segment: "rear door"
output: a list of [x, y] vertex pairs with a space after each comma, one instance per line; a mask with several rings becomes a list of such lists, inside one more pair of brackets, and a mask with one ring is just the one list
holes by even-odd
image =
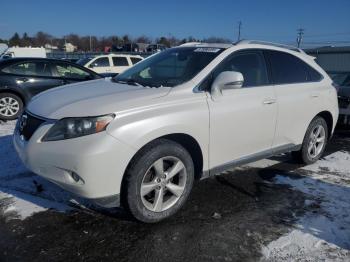
[[2, 70], [2, 72], [12, 76], [13, 81], [15, 85], [22, 89], [29, 97], [31, 97], [41, 92], [54, 87], [58, 86], [62, 84], [60, 80], [54, 78], [50, 66], [50, 62], [44, 60], [40, 61], [30, 61], [21, 62], [14, 64], [10, 65]]
[[273, 145], [275, 147], [286, 145], [297, 145], [301, 144], [308, 126], [313, 118], [324, 108], [322, 99], [323, 93], [329, 91], [320, 82], [323, 77], [314, 69], [301, 59], [289, 53], [279, 51], [269, 50], [264, 52], [269, 62], [271, 69], [272, 77], [275, 87], [276, 95], [278, 103], [278, 113], [276, 133]]
[[127, 57], [123, 56], [113, 56], [112, 59], [113, 66], [112, 68], [112, 72], [116, 74], [120, 74], [121, 73], [130, 67], [131, 65]]

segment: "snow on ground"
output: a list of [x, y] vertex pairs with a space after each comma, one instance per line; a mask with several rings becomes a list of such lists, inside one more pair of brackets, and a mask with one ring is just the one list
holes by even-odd
[[[350, 153], [343, 151], [339, 151], [327, 156], [323, 159], [312, 165], [292, 171], [296, 176], [277, 175], [274, 182], [288, 185], [296, 190], [304, 193], [309, 196], [305, 203], [306, 214], [298, 220], [292, 231], [262, 248], [263, 260], [270, 261], [350, 261]], [[25, 218], [35, 213], [52, 208], [63, 211], [69, 209], [73, 196], [55, 185], [37, 176], [26, 169], [17, 157], [12, 144], [12, 134], [16, 122], [0, 123], [0, 211], [7, 219], [18, 218]], [[248, 166], [264, 168], [280, 163], [278, 158], [261, 160]]]
[[305, 203], [307, 212], [298, 222], [290, 233], [272, 242], [267, 246], [262, 248], [262, 252], [266, 261], [350, 261], [350, 160], [350, 153], [340, 151], [327, 156], [323, 159], [312, 165], [303, 168], [296, 172], [305, 174], [301, 178], [278, 176], [274, 179], [276, 183], [291, 185], [296, 190], [300, 191], [308, 195], [309, 199]]
[[20, 160], [15, 152], [12, 142], [12, 136], [16, 121], [11, 121], [4, 123], [0, 123], [0, 208], [1, 208], [0, 212], [4, 214], [9, 218], [21, 218], [23, 219], [35, 213], [51, 208], [62, 211], [70, 209], [69, 205], [73, 197], [67, 192], [63, 190], [54, 184], [38, 176], [27, 170]]

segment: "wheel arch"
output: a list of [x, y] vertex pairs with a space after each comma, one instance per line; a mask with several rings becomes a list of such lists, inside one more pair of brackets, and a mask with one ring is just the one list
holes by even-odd
[[26, 105], [26, 100], [24, 95], [20, 92], [14, 89], [10, 88], [1, 88], [0, 90], [0, 94], [6, 93], [10, 93], [17, 96], [21, 99], [24, 106]]
[[328, 111], [323, 111], [319, 113], [314, 117], [321, 117], [326, 121], [328, 130], [328, 139], [332, 136], [333, 126], [334, 123], [332, 122], [334, 121], [333, 118], [332, 114]]
[[183, 133], [174, 133], [168, 134], [153, 139], [145, 144], [140, 148], [137, 151], [130, 160], [124, 172], [120, 189], [121, 194], [123, 194], [123, 188], [125, 184], [127, 171], [130, 167], [130, 166], [141, 151], [150, 144], [157, 140], [162, 139], [166, 139], [177, 143], [184, 147], [188, 152], [191, 156], [193, 161], [195, 172], [195, 178], [196, 180], [200, 179], [203, 171], [203, 155], [202, 150], [198, 142], [193, 136]]

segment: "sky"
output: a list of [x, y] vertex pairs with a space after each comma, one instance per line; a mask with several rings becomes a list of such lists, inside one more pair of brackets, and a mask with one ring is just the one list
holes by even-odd
[[32, 1], [16, 1], [0, 0], [0, 38], [8, 39], [16, 32], [22, 34], [26, 31], [30, 36], [39, 31], [43, 31], [55, 36], [61, 37], [70, 33], [76, 33], [80, 35], [94, 35], [99, 36], [122, 35], [127, 34], [133, 37], [145, 35], [155, 38], [172, 35], [179, 38], [192, 36], [199, 39], [215, 36], [236, 40], [238, 31], [238, 21], [242, 21], [242, 38], [249, 39], [283, 42], [284, 43], [295, 42], [298, 28], [305, 28], [305, 42], [320, 42], [331, 41], [335, 42], [350, 41], [350, 0], [235, 0], [174, 0], [170, 1], [162, 0], [131, 0], [115, 1], [110, 0], [102, 1], [76, 0], [44, 1], [40, 0]]

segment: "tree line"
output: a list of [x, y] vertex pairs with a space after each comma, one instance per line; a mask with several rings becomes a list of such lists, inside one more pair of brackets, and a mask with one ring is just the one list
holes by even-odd
[[180, 39], [173, 36], [163, 36], [153, 39], [145, 35], [136, 37], [134, 38], [128, 35], [119, 36], [115, 35], [106, 37], [88, 36], [82, 36], [72, 33], [62, 37], [56, 37], [44, 32], [40, 31], [30, 37], [26, 32], [21, 36], [16, 32], [9, 40], [0, 39], [0, 43], [5, 43], [11, 46], [30, 47], [44, 47], [47, 45], [55, 46], [61, 49], [63, 48], [65, 43], [70, 43], [77, 47], [77, 51], [102, 51], [106, 47], [116, 46], [121, 47], [126, 44], [143, 43], [148, 44], [153, 43], [165, 45], [167, 47], [177, 46], [177, 45], [188, 42], [196, 42], [201, 41], [205, 42], [228, 43], [233, 42], [229, 39], [220, 37], [212, 37], [201, 39], [197, 39], [191, 36], [186, 38]]

